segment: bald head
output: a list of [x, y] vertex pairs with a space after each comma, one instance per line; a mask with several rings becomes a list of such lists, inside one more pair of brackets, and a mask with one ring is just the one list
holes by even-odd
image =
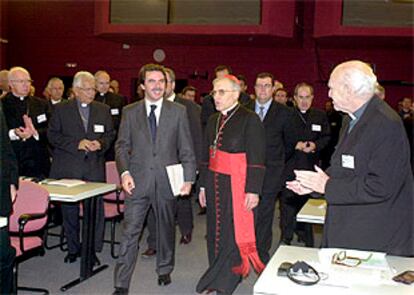
[[99, 93], [101, 93], [105, 94], [109, 91], [110, 83], [110, 75], [105, 71], [100, 70], [102, 71], [97, 71], [94, 76], [95, 77], [96, 89]]
[[373, 72], [372, 68], [368, 64], [361, 61], [354, 60], [343, 63], [337, 66], [332, 73], [328, 85], [330, 89], [329, 91], [329, 95], [333, 100], [335, 109], [341, 111], [348, 113], [353, 113], [374, 96], [377, 83], [377, 78]]

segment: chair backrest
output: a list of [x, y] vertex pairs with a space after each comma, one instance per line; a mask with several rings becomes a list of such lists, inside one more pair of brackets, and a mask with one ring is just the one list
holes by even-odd
[[[19, 228], [18, 219], [23, 214], [45, 214], [48, 208], [49, 198], [49, 194], [47, 190], [42, 187], [38, 184], [28, 181], [20, 180], [16, 199], [13, 205], [13, 212], [11, 216], [10, 215], [9, 230], [12, 232], [18, 232]], [[33, 220], [27, 223], [24, 229], [24, 233], [37, 231], [41, 229], [46, 225], [47, 219], [47, 213], [44, 218]]]
[[[115, 161], [109, 161], [104, 165], [106, 165], [105, 170], [106, 168], [106, 182], [108, 183], [115, 184], [118, 186], [122, 185], [121, 184], [120, 177], [117, 169]], [[114, 192], [104, 195], [104, 199], [109, 200], [116, 200], [116, 192]], [[123, 191], [121, 191], [119, 198], [120, 200], [124, 200], [125, 196]]]

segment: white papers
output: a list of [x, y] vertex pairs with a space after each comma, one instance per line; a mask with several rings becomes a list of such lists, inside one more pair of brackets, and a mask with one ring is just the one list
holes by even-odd
[[86, 182], [81, 180], [75, 179], [61, 179], [59, 180], [47, 180], [42, 182], [42, 184], [53, 185], [66, 187], [71, 188], [69, 187], [73, 187], [87, 183]]
[[184, 172], [182, 164], [177, 164], [173, 165], [170, 165], [166, 167], [166, 169], [172, 191], [174, 196], [179, 196], [180, 194], [181, 189], [184, 183]]
[[0, 228], [7, 226], [8, 222], [8, 218], [6, 217], [0, 217]]

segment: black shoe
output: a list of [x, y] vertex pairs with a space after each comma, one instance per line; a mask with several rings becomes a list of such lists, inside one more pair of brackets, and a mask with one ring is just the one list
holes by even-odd
[[182, 235], [182, 236], [180, 240], [180, 244], [189, 244], [191, 242], [192, 238], [192, 234], [190, 233], [186, 235]]
[[127, 295], [128, 293], [128, 288], [115, 287], [115, 289], [113, 293], [111, 294], [114, 295]]
[[75, 254], [69, 253], [65, 256], [64, 261], [64, 263], [72, 263], [76, 262], [77, 258], [78, 256], [79, 258], [79, 253], [73, 253]]
[[170, 274], [167, 274], [163, 275], [159, 275], [158, 280], [158, 285], [161, 286], [165, 286], [170, 284], [171, 283], [171, 279]]
[[96, 254], [95, 253], [93, 260], [93, 266], [100, 266], [101, 264], [101, 263]]
[[143, 258], [150, 258], [154, 256], [155, 256], [156, 252], [156, 250], [152, 248], [148, 248], [146, 251], [141, 254]]

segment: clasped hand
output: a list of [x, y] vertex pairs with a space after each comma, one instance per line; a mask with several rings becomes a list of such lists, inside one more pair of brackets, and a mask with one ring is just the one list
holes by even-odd
[[87, 139], [84, 139], [80, 141], [78, 147], [79, 150], [83, 150], [89, 152], [93, 152], [101, 149], [101, 145], [99, 141], [95, 140], [92, 141]]

